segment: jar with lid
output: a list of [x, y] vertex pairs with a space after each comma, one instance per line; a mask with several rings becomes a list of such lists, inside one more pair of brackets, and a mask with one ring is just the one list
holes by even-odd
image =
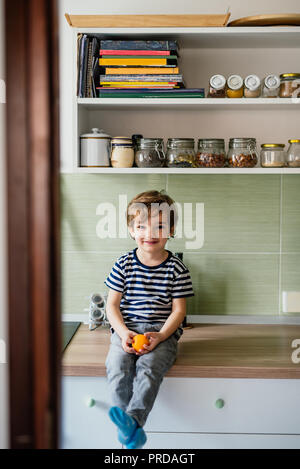
[[194, 146], [194, 138], [169, 138], [167, 142], [167, 167], [177, 167], [181, 168], [188, 167], [197, 167]]
[[225, 94], [226, 80], [224, 76], [222, 75], [215, 75], [210, 78], [209, 85], [209, 91], [207, 97], [214, 98], [225, 98]]
[[255, 167], [258, 161], [258, 154], [256, 148], [256, 138], [231, 138], [229, 142], [228, 161], [229, 167], [246, 168], [250, 168]]
[[134, 152], [132, 143], [132, 139], [128, 137], [116, 137], [112, 139], [111, 164], [112, 166], [118, 168], [127, 168], [133, 166], [134, 158]]
[[244, 97], [247, 98], [256, 98], [260, 96], [261, 92], [261, 83], [260, 78], [256, 75], [249, 75], [245, 78], [244, 85]]
[[244, 94], [243, 87], [243, 80], [241, 76], [237, 75], [231, 75], [227, 80], [226, 92], [226, 96], [229, 98], [239, 98], [243, 97], [243, 92]]
[[290, 167], [300, 167], [300, 139], [292, 139], [288, 141], [289, 143], [289, 147], [287, 151], [287, 165]]
[[226, 161], [225, 144], [224, 139], [198, 139], [198, 150], [196, 156], [196, 162], [199, 167], [218, 167], [220, 168], [225, 166]]
[[138, 167], [164, 167], [166, 159], [164, 151], [163, 138], [141, 138], [136, 141], [135, 162]]
[[286, 153], [284, 149], [285, 144], [276, 144], [272, 143], [270, 144], [262, 144], [261, 149], [260, 158], [262, 167], [284, 167], [286, 163]]
[[263, 83], [262, 97], [264, 97], [273, 98], [278, 97], [280, 85], [280, 80], [279, 76], [272, 74], [264, 78]]
[[107, 134], [101, 129], [96, 128], [92, 128], [92, 133], [88, 133], [80, 135], [80, 167], [103, 167], [110, 166], [111, 140], [111, 136]]
[[280, 75], [280, 85], [279, 96], [282, 98], [288, 98], [295, 97], [295, 98], [299, 97], [300, 93], [300, 73], [286, 73]]

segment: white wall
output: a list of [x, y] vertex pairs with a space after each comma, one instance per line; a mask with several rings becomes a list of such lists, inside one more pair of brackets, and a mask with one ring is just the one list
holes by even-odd
[[[5, 160], [5, 104], [0, 102], [0, 448], [8, 448], [8, 395], [7, 391], [8, 383], [7, 363], [2, 363], [3, 357], [3, 351], [4, 345], [7, 353], [7, 301], [6, 288], [7, 284], [6, 271], [6, 207]], [[4, 59], [4, 1], [0, 0], [0, 80], [5, 80]]]
[[[65, 172], [72, 171], [72, 144], [73, 140], [72, 113], [73, 108], [72, 81], [77, 79], [73, 75], [72, 48], [72, 29], [67, 23], [64, 14], [181, 14], [193, 14], [224, 13], [230, 4], [231, 20], [250, 15], [293, 12], [300, 13], [300, 0], [254, 0], [250, 3], [239, 0], [210, 0], [209, 2], [190, 0], [154, 0], [146, 3], [139, 0], [110, 0], [110, 2], [99, 2], [99, 0], [59, 0], [60, 48], [60, 102], [61, 148], [61, 169]], [[241, 55], [240, 59], [230, 51], [224, 52], [202, 49], [198, 62], [199, 66], [199, 75], [188, 65], [189, 51], [185, 51], [184, 64], [182, 68], [188, 87], [207, 87], [209, 73], [257, 73], [261, 72], [274, 73], [283, 73], [284, 69], [284, 59], [291, 61], [289, 56], [284, 57], [285, 52], [289, 55], [295, 51], [283, 51], [277, 61], [283, 71], [268, 68], [264, 51], [260, 51], [258, 56], [251, 57], [253, 60], [243, 58], [243, 51], [235, 51]], [[88, 131], [93, 126], [101, 126], [109, 133], [116, 135], [127, 133], [143, 133], [148, 136], [179, 136], [171, 134], [173, 124], [168, 112], [161, 116], [165, 124], [165, 128], [156, 128], [147, 121], [147, 113], [142, 113], [137, 117], [134, 110], [132, 118], [129, 112], [125, 119], [120, 119], [119, 123], [120, 129], [116, 126], [116, 114], [112, 112], [106, 112], [101, 123], [101, 114], [95, 116], [93, 124], [87, 119], [84, 123]], [[190, 125], [190, 119], [183, 119], [187, 116], [182, 112], [181, 116], [186, 125], [182, 127], [182, 135], [193, 137], [199, 136], [197, 128], [202, 130], [206, 137], [212, 137], [225, 138], [235, 136], [233, 133], [247, 134], [245, 113], [240, 112], [231, 117], [229, 125], [225, 127], [222, 113], [211, 113], [208, 119], [199, 118], [194, 124], [195, 130]], [[262, 128], [254, 114], [251, 124], [252, 133], [257, 139], [259, 144], [265, 140], [274, 138], [274, 130], [267, 115], [265, 122], [270, 122], [270, 126]], [[277, 126], [282, 134], [276, 134], [276, 138], [284, 138], [285, 144], [290, 136], [286, 128], [291, 123], [285, 121], [282, 114]], [[239, 63], [240, 67], [238, 71], [231, 71], [233, 59], [235, 64]], [[134, 125], [137, 121], [142, 123], [146, 128], [134, 129]], [[214, 70], [211, 64], [222, 63], [222, 68]], [[211, 136], [212, 129], [220, 130]], [[294, 129], [289, 129], [293, 134]], [[160, 135], [160, 130], [165, 135]], [[297, 61], [299, 56], [298, 50]]]

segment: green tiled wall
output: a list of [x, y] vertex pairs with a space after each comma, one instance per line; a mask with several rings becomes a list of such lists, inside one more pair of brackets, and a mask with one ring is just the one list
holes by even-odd
[[190, 270], [196, 296], [188, 299], [188, 314], [223, 315], [277, 315], [282, 311], [281, 290], [300, 290], [300, 175], [254, 174], [202, 175], [139, 175], [63, 174], [61, 178], [62, 228], [62, 310], [64, 314], [82, 314], [89, 303], [89, 295], [94, 292], [107, 290], [103, 282], [116, 258], [136, 246], [132, 238], [100, 239], [95, 232], [100, 216], [96, 214], [98, 204], [106, 202], [118, 207], [119, 194], [126, 195], [128, 202], [138, 193], [149, 189], [165, 190], [178, 203], [204, 203], [204, 245], [201, 249], [186, 250], [185, 239], [171, 239], [165, 246], [173, 252], [183, 251], [183, 259]]

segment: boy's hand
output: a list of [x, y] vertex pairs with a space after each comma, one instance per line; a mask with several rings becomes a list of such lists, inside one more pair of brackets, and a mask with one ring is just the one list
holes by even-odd
[[121, 338], [122, 346], [124, 351], [128, 353], [136, 353], [133, 347], [131, 346], [133, 337], [138, 334], [136, 332], [129, 330], [125, 332], [124, 332], [120, 338]]
[[154, 349], [158, 344], [164, 340], [165, 340], [165, 338], [161, 332], [145, 332], [144, 335], [146, 336], [150, 343], [149, 345], [144, 345], [142, 351], [137, 352], [136, 351], [137, 355], [142, 355], [146, 353], [148, 353]]

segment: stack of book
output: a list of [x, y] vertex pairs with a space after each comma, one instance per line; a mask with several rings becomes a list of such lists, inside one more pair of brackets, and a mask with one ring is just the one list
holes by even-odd
[[183, 77], [179, 72], [178, 63], [178, 49], [177, 42], [172, 40], [152, 40], [148, 41], [142, 40], [100, 40], [99, 60], [100, 86], [97, 87], [99, 97], [115, 98], [126, 97], [124, 98], [141, 97], [204, 97], [204, 89], [189, 89], [185, 88]]

